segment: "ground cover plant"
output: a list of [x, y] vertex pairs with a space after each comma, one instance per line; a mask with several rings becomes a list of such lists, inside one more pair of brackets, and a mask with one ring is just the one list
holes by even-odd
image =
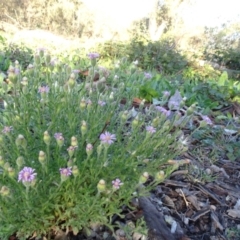
[[[127, 80], [122, 80], [113, 72], [112, 81], [106, 82], [107, 70], [97, 66], [98, 53], [89, 53], [89, 74], [85, 80], [77, 80], [78, 70], [56, 60], [52, 61], [51, 56], [42, 48], [34, 55], [34, 62], [24, 70], [18, 61], [9, 66], [7, 83], [3, 78], [1, 97], [4, 105], [1, 111], [1, 136], [0, 140], [1, 148], [0, 160], [1, 172], [1, 218], [0, 237], [5, 239], [14, 232], [21, 239], [32, 236], [48, 235], [52, 230], [66, 229], [77, 234], [82, 229], [87, 230], [91, 224], [99, 223], [110, 226], [111, 218], [116, 214], [121, 216], [120, 207], [124, 204], [128, 205], [134, 194], [144, 194], [143, 185], [148, 179], [149, 175], [153, 176], [152, 186], [158, 183], [172, 171], [172, 167], [164, 169], [161, 166], [186, 151], [186, 146], [179, 139], [185, 137], [181, 130], [191, 117], [192, 111], [188, 110], [181, 114], [180, 110], [184, 105], [184, 101], [179, 102], [173, 97], [169, 102], [170, 110], [166, 110], [163, 106], [150, 107], [145, 112], [132, 110], [132, 101], [133, 95], [131, 91], [126, 91]], [[93, 82], [97, 70], [99, 75], [99, 81]], [[120, 104], [124, 96], [127, 104]]]

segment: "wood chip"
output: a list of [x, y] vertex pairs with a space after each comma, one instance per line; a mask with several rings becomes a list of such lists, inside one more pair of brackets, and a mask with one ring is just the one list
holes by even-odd
[[192, 204], [195, 209], [199, 211], [201, 209], [198, 202], [197, 197], [193, 195], [190, 195], [185, 198]]
[[196, 187], [203, 193], [207, 195], [213, 199], [219, 204], [222, 206], [226, 205], [213, 193], [213, 192], [206, 187], [200, 184], [196, 184], [198, 185]]
[[224, 228], [223, 227], [219, 221], [219, 220], [216, 214], [212, 211], [211, 210], [211, 215], [210, 213], [211, 218], [214, 223], [214, 224], [216, 227], [217, 228], [221, 231], [223, 231]]
[[164, 183], [166, 186], [172, 186], [184, 188], [188, 188], [190, 185], [187, 183], [182, 182], [178, 181], [170, 180], [165, 180]]
[[199, 211], [190, 218], [190, 220], [191, 220], [195, 222], [196, 221], [203, 216], [210, 212], [210, 208], [209, 208]]

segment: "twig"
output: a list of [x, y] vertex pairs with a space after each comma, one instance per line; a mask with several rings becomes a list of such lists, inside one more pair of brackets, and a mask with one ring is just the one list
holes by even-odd
[[185, 202], [185, 203], [188, 208], [188, 203], [182, 190], [181, 188], [180, 190], [181, 192]]

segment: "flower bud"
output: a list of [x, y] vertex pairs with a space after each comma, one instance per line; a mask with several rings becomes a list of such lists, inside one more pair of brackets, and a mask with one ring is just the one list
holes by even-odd
[[16, 70], [15, 69], [11, 64], [8, 69], [9, 74], [11, 71], [12, 73]]
[[124, 111], [123, 113], [122, 111], [120, 118], [121, 116], [121, 122], [124, 123], [125, 123], [128, 118], [128, 111]]
[[79, 174], [79, 170], [77, 166], [75, 164], [72, 169], [72, 173], [74, 177], [77, 177]]
[[45, 57], [46, 66], [47, 65], [49, 65], [51, 61], [51, 57], [48, 53]]
[[143, 184], [148, 180], [149, 176], [148, 172], [144, 172], [140, 177], [139, 179], [139, 183], [142, 184]]
[[199, 128], [205, 128], [207, 125], [206, 121], [203, 120], [201, 121], [200, 122]]
[[75, 150], [77, 146], [70, 146], [67, 150], [70, 158], [72, 158], [74, 154]]
[[3, 167], [5, 162], [4, 161], [3, 157], [1, 155], [0, 158], [0, 166]]
[[34, 65], [30, 64], [27, 66], [27, 73], [31, 75], [34, 71]]
[[71, 146], [75, 147], [78, 146], [78, 142], [76, 137], [74, 136], [72, 136], [71, 139]]
[[67, 167], [73, 167], [74, 162], [73, 161], [72, 159], [69, 159], [67, 163]]
[[3, 165], [3, 169], [7, 171], [9, 167], [10, 168], [11, 167], [9, 162], [7, 162]]
[[13, 178], [14, 176], [15, 178], [15, 172], [14, 168], [10, 167], [7, 169], [9, 177]]
[[68, 93], [69, 89], [68, 82], [64, 84], [63, 88], [64, 92]]
[[9, 72], [8, 77], [11, 82], [11, 83], [16, 84], [18, 79], [18, 78], [17, 74], [13, 72]]
[[59, 136], [56, 140], [57, 144], [59, 147], [60, 148], [63, 146], [64, 142], [64, 137], [63, 136]]
[[97, 188], [99, 193], [107, 191], [106, 190], [106, 184], [104, 180], [102, 178], [97, 185]]
[[43, 140], [46, 145], [50, 145], [50, 142], [51, 138], [47, 130], [46, 132], [45, 130]]
[[103, 145], [101, 144], [97, 147], [97, 151], [98, 159], [100, 157], [103, 147]]
[[187, 116], [188, 116], [192, 114], [193, 114], [194, 110], [195, 112], [196, 106], [194, 103], [193, 105], [192, 105], [188, 108], [186, 112]]
[[87, 103], [87, 110], [91, 110], [92, 106], [92, 103], [90, 99]]
[[27, 94], [28, 92], [28, 86], [27, 88], [28, 84], [28, 80], [27, 77], [23, 77], [22, 82], [21, 80], [22, 90], [24, 94]]
[[111, 92], [109, 98], [111, 100], [115, 99], [114, 98], [114, 94], [115, 93]]
[[71, 67], [69, 66], [67, 66], [66, 69], [67, 74], [69, 74], [70, 75], [72, 71]]
[[4, 81], [2, 81], [2, 88], [6, 93], [8, 89], [8, 84]]
[[87, 132], [87, 125], [86, 121], [82, 121], [81, 130], [81, 131], [83, 137]]
[[44, 51], [47, 49], [43, 48], [39, 48], [38, 50], [40, 58], [41, 56], [41, 59], [44, 55]]
[[91, 63], [92, 67], [95, 67], [97, 62], [97, 60], [95, 59], [91, 59]]
[[55, 60], [51, 60], [49, 64], [49, 68], [52, 72], [53, 71], [56, 63]]
[[39, 65], [41, 62], [40, 56], [39, 55], [35, 55], [34, 58], [34, 62], [37, 64], [35, 65]]
[[29, 64], [27, 67], [27, 69], [33, 69], [34, 67], [34, 65], [33, 64]]
[[74, 79], [70, 78], [68, 81], [68, 85], [70, 89], [73, 89], [75, 85], [76, 81]]
[[3, 185], [0, 191], [0, 194], [3, 196], [8, 196], [10, 193], [10, 189], [8, 187], [4, 186]]
[[180, 102], [180, 106], [179, 107], [181, 108], [185, 106], [185, 100], [184, 99]]
[[21, 146], [21, 147], [25, 149], [27, 146], [27, 142], [23, 135], [19, 134], [15, 141], [17, 147]]
[[93, 151], [93, 145], [89, 143], [88, 143], [86, 147], [86, 152], [88, 156], [89, 157], [90, 157]]
[[85, 99], [83, 98], [80, 102], [80, 109], [83, 110], [85, 109], [87, 104], [86, 103]]
[[162, 182], [165, 178], [165, 176], [164, 171], [160, 171], [156, 173], [155, 176], [155, 180], [159, 182]]
[[68, 167], [66, 168], [61, 168], [59, 169], [60, 171], [61, 178], [61, 182], [63, 182], [67, 180], [68, 178], [69, 180], [69, 178], [72, 174], [72, 167]]
[[41, 152], [40, 150], [38, 159], [39, 161], [42, 165], [45, 164], [46, 160], [46, 155], [42, 150]]
[[170, 97], [170, 92], [168, 91], [163, 91], [163, 99], [168, 99], [169, 95]]
[[4, 142], [4, 138], [2, 134], [0, 134], [0, 144], [3, 144]]
[[137, 117], [132, 121], [132, 127], [135, 128], [139, 125], [139, 121]]
[[163, 132], [164, 131], [170, 130], [169, 129], [171, 123], [168, 119], [167, 121], [165, 121], [161, 128], [162, 128]]
[[70, 79], [76, 80], [75, 79], [76, 77], [74, 73], [72, 72], [70, 75]]
[[16, 59], [14, 63], [16, 68], [17, 67], [19, 66], [19, 61], [17, 60]]
[[143, 99], [140, 103], [140, 107], [143, 107], [145, 105], [146, 99]]
[[176, 112], [174, 117], [174, 121], [176, 121], [180, 120], [180, 119], [182, 116], [180, 112]]
[[152, 122], [152, 126], [156, 128], [157, 127], [158, 127], [160, 123], [160, 119], [161, 118], [158, 117], [154, 118]]
[[25, 162], [23, 157], [21, 156], [17, 158], [16, 163], [19, 168], [23, 166]]

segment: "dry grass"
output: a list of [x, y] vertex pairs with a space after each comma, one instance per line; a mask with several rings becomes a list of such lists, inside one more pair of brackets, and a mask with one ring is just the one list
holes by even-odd
[[[0, 0], [0, 8], [2, 11], [0, 15], [0, 34], [4, 34], [11, 42], [18, 43], [23, 43], [34, 48], [47, 46], [54, 50], [58, 50], [60, 47], [62, 51], [74, 49], [93, 49], [96, 44], [111, 40], [114, 41], [125, 41], [130, 39], [141, 31], [139, 25], [120, 25], [110, 19], [109, 16], [103, 14], [95, 9], [90, 9], [79, 0], [11, 0], [7, 1]], [[189, 49], [189, 45], [195, 45], [197, 40], [202, 39], [202, 31], [193, 34], [191, 30], [177, 26], [173, 31], [172, 35], [175, 39], [179, 39], [178, 43], [184, 49]], [[153, 30], [150, 24], [149, 32], [147, 37], [154, 40], [159, 40], [164, 31], [164, 23], [159, 26], [154, 26]]]

